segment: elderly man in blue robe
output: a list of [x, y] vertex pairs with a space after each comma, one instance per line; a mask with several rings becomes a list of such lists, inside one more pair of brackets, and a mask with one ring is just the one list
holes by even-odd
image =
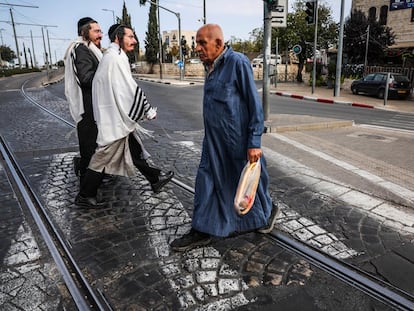
[[[184, 251], [193, 247], [210, 244], [212, 237], [226, 237], [235, 233], [257, 230], [262, 233], [267, 233], [273, 230], [278, 212], [277, 206], [273, 205], [268, 189], [268, 176], [265, 159], [262, 154], [261, 145], [261, 136], [264, 130], [264, 124], [262, 107], [254, 81], [251, 65], [247, 57], [240, 53], [233, 51], [231, 47], [225, 46], [221, 26], [214, 24], [206, 24], [199, 29], [196, 36], [196, 50], [206, 69], [203, 102], [203, 114], [205, 130], [201, 158], [196, 178], [193, 219], [190, 232], [170, 243], [172, 249], [176, 251]], [[243, 215], [238, 214], [233, 207], [234, 200], [240, 175], [247, 160], [251, 163], [260, 160], [261, 166], [261, 174], [253, 206], [247, 214]]]

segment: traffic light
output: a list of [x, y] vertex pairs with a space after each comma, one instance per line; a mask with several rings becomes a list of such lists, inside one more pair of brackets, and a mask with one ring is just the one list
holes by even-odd
[[317, 8], [316, 1], [307, 1], [306, 4], [306, 8], [305, 12], [307, 16], [305, 18], [307, 25], [311, 25], [315, 24], [316, 16], [316, 12]]
[[273, 8], [275, 6], [277, 6], [277, 0], [264, 0], [265, 3], [267, 3], [268, 8], [271, 12]]

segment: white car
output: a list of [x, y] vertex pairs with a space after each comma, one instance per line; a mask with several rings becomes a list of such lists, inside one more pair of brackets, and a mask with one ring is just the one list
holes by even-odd
[[[282, 59], [280, 55], [271, 54], [270, 62], [270, 66], [271, 65], [281, 64], [282, 63]], [[261, 54], [252, 60], [252, 66], [255, 67], [258, 65], [262, 65], [263, 63], [263, 54]]]

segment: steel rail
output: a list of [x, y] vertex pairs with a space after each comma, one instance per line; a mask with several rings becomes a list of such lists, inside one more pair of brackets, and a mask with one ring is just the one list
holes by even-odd
[[86, 300], [83, 293], [79, 289], [79, 287], [74, 279], [73, 280], [72, 274], [69, 270], [58, 248], [55, 244], [55, 240], [49, 232], [48, 225], [46, 225], [36, 206], [38, 202], [33, 202], [32, 198], [33, 194], [28, 188], [27, 181], [23, 178], [22, 174], [17, 165], [3, 137], [0, 135], [0, 150], [14, 183], [17, 185], [18, 189], [36, 224], [56, 264], [74, 301], [79, 310], [91, 310], [90, 305]]
[[382, 302], [399, 310], [414, 310], [414, 297], [408, 293], [368, 274], [362, 270], [354, 266], [329, 256], [301, 242], [291, 238], [280, 232], [273, 232], [269, 234], [276, 242], [280, 246], [291, 251], [296, 254], [304, 258], [314, 265], [355, 288]]
[[[306, 259], [315, 266], [326, 272], [375, 299], [399, 310], [414, 310], [414, 297], [398, 288], [382, 281], [353, 266], [321, 252], [305, 244], [279, 232], [274, 232], [267, 235], [271, 238], [280, 246], [297, 254]], [[194, 195], [195, 191], [193, 187], [189, 186], [174, 177], [171, 181], [181, 188]], [[37, 103], [27, 95], [25, 95], [28, 99], [46, 111], [60, 119], [66, 123], [74, 127], [74, 125], [51, 112]]]

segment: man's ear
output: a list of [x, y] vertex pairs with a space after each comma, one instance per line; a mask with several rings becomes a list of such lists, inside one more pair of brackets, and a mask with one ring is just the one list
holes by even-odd
[[217, 38], [216, 40], [216, 44], [218, 48], [219, 47], [223, 46], [223, 41], [221, 39]]

